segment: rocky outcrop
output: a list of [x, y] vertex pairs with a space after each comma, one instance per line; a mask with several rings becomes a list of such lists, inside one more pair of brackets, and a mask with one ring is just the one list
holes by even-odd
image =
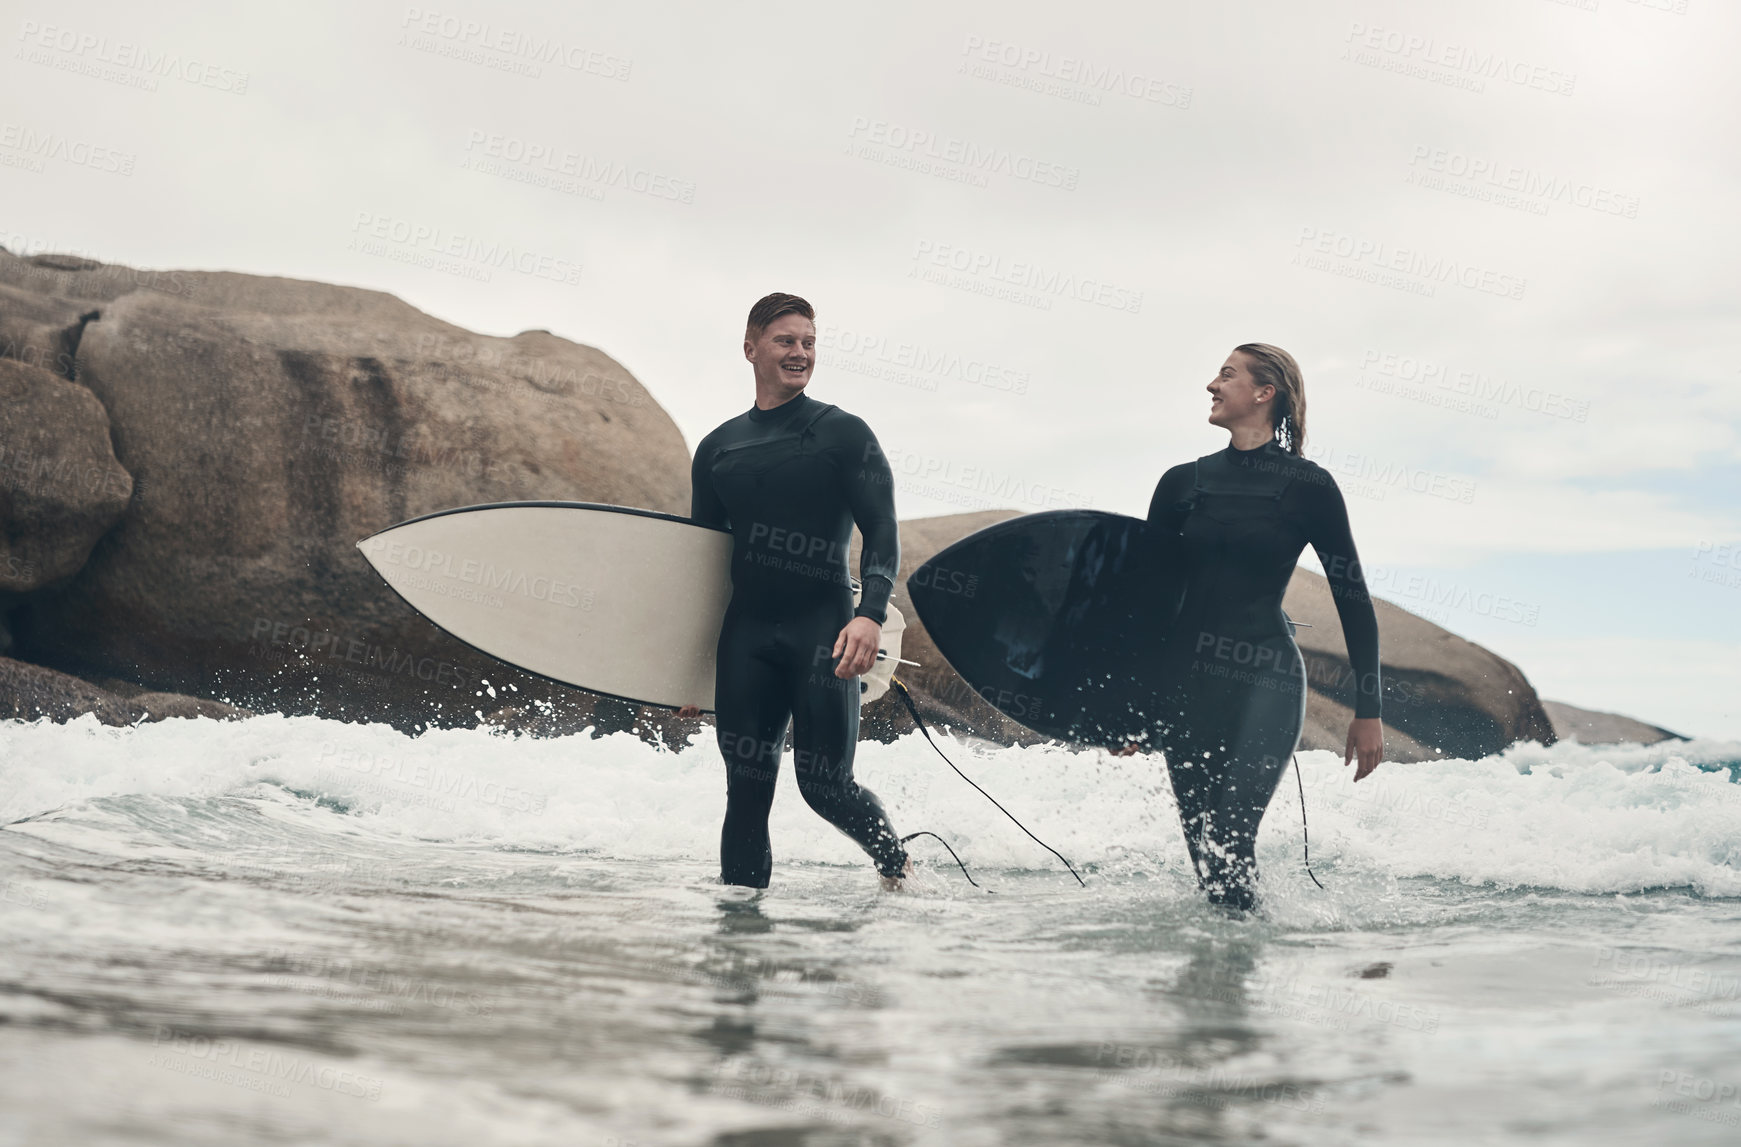
[[[1013, 511], [996, 510], [907, 520], [901, 523], [901, 566], [891, 600], [905, 615], [907, 626], [902, 635], [902, 657], [919, 665], [901, 667], [895, 677], [906, 685], [927, 724], [948, 727], [1005, 745], [1045, 743], [1046, 739], [1002, 714], [976, 693], [972, 687], [951, 668], [936, 647], [907, 594], [906, 582], [916, 569], [936, 553], [969, 534], [1018, 515]], [[892, 690], [861, 710], [861, 735], [887, 741], [917, 729], [900, 698]], [[857, 571], [861, 538], [855, 533], [850, 563]]]
[[[1374, 600], [1380, 632], [1385, 724], [1432, 751], [1429, 755], [1476, 759], [1527, 739], [1550, 745], [1557, 738], [1533, 687], [1517, 667], [1499, 656], [1385, 600]], [[1308, 624], [1295, 635], [1305, 660], [1313, 698], [1326, 697], [1347, 706], [1355, 699], [1355, 684], [1329, 584], [1321, 575], [1297, 569], [1284, 598], [1284, 608], [1293, 620]], [[1343, 748], [1346, 724], [1330, 743], [1301, 743], [1306, 748]]]
[[0, 657], [0, 719], [36, 720], [45, 719], [63, 723], [89, 713], [104, 724], [118, 726], [176, 718], [233, 719], [253, 715], [246, 710], [218, 702], [176, 694], [143, 691], [118, 682], [119, 690], [107, 688], [43, 667]]
[[[1385, 690], [1386, 759], [1413, 762], [1445, 756], [1480, 758], [1522, 739], [1552, 743], [1555, 733], [1533, 688], [1514, 664], [1388, 602], [1377, 601]], [[927, 559], [961, 537], [1016, 515], [1012, 512], [992, 511], [906, 521], [902, 525], [902, 568], [894, 599], [908, 617], [902, 654], [923, 668], [903, 668], [900, 677], [908, 684], [925, 719], [1003, 744], [1033, 744], [1043, 739], [1004, 716], [979, 697], [943, 660], [905, 594], [905, 580]], [[1297, 569], [1283, 603], [1290, 616], [1312, 627], [1300, 629], [1297, 639], [1306, 660], [1310, 690], [1301, 748], [1343, 750], [1355, 689], [1328, 583], [1319, 574]], [[892, 694], [865, 708], [862, 723], [867, 735], [888, 739], [912, 730], [914, 723]]]
[[623, 367], [601, 352], [537, 330], [498, 339], [456, 328], [379, 291], [230, 273], [141, 271], [55, 256], [22, 259], [0, 252], [0, 327], [14, 358], [60, 364], [107, 410], [115, 456], [140, 486], [125, 514], [70, 580], [28, 595], [9, 612], [16, 656], [85, 676], [120, 676], [158, 689], [232, 698], [256, 708], [416, 723], [470, 722], [505, 703], [632, 724], [633, 715], [510, 671], [439, 633], [389, 591], [353, 548], [356, 540], [408, 517], [457, 505], [520, 499], [594, 500], [684, 513], [688, 502], [688, 453], [676, 426]]
[[1651, 744], [1666, 740], [1686, 740], [1683, 735], [1622, 715], [1584, 709], [1561, 702], [1544, 700], [1543, 705], [1559, 739], [1590, 745], [1626, 743]]
[[23, 594], [72, 576], [83, 566], [94, 545], [121, 517], [132, 495], [132, 478], [117, 460], [110, 443], [110, 423], [101, 403], [82, 387], [44, 369], [19, 361], [0, 358], [0, 594]]

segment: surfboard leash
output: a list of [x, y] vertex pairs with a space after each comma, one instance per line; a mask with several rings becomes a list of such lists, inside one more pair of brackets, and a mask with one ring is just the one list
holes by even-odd
[[1086, 887], [1085, 881], [1064, 856], [1036, 836], [988, 792], [976, 783], [953, 763], [935, 742], [907, 689], [898, 677], [891, 678], [891, 685], [895, 689], [914, 720], [917, 727], [934, 750], [953, 770], [989, 800], [1027, 835], [1060, 860], [1082, 886]]
[[1304, 862], [1306, 871], [1316, 885], [1322, 890], [1327, 891], [1311, 869], [1309, 855], [1309, 834], [1307, 823], [1304, 788], [1296, 751], [1292, 756], [1295, 774], [1300, 796], [1302, 815], [1302, 835]]
[[[899, 842], [903, 845], [907, 842], [920, 836], [929, 836], [937, 840], [947, 850], [963, 872], [964, 876], [972, 886], [977, 888], [981, 887], [974, 881], [963, 862], [944, 838], [933, 832], [923, 830], [899, 838]], [[989, 894], [995, 894], [995, 890], [989, 889], [983, 889]]]

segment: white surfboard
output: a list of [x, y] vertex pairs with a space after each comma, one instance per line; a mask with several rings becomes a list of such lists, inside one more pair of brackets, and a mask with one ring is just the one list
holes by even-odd
[[[715, 650], [730, 590], [731, 534], [670, 515], [616, 506], [568, 502], [513, 502], [463, 507], [411, 519], [357, 542], [366, 560], [408, 604], [444, 631], [506, 664], [570, 685], [641, 704], [714, 709]], [[905, 621], [891, 606], [882, 644], [888, 656], [863, 678], [863, 701], [873, 700], [887, 690]]]

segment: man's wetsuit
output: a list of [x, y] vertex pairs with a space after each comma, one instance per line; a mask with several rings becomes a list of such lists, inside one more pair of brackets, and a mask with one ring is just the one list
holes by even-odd
[[1329, 472], [1270, 443], [1250, 451], [1227, 449], [1166, 471], [1152, 497], [1148, 517], [1176, 547], [1186, 578], [1182, 604], [1165, 642], [1166, 683], [1159, 731], [1192, 860], [1210, 900], [1248, 909], [1252, 904], [1257, 828], [1301, 733], [1307, 696], [1303, 662], [1282, 611], [1282, 598], [1303, 547], [1311, 543], [1325, 570], [1341, 621], [1356, 686], [1356, 718], [1381, 716], [1378, 630], [1375, 613], [1361, 572], [1342, 496]]
[[833, 645], [854, 614], [847, 559], [855, 521], [863, 536], [860, 615], [882, 624], [900, 562], [891, 470], [870, 428], [857, 417], [802, 394], [773, 410], [751, 409], [723, 424], [701, 441], [692, 468], [692, 519], [733, 533], [732, 594], [718, 643], [715, 708], [719, 743], [728, 768], [727, 811], [720, 845], [723, 883], [767, 887], [772, 863], [768, 818], [789, 721], [799, 789], [810, 806], [866, 850], [883, 876], [901, 876], [906, 856], [878, 799], [853, 780], [852, 766], [859, 721], [859, 681], [834, 677]]

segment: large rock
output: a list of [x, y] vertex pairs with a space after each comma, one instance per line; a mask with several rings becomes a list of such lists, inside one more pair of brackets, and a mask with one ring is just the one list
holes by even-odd
[[93, 546], [122, 516], [132, 494], [132, 478], [117, 460], [110, 441], [110, 423], [102, 404], [84, 387], [25, 362], [0, 358], [0, 594], [22, 594], [71, 576], [83, 566]]
[[[1520, 739], [1553, 743], [1555, 733], [1533, 688], [1513, 664], [1388, 602], [1376, 601], [1385, 689], [1386, 759], [1413, 762], [1445, 756], [1476, 758], [1501, 750]], [[1017, 515], [1010, 511], [987, 511], [902, 522], [902, 567], [893, 599], [908, 617], [902, 656], [922, 663], [920, 668], [904, 667], [901, 672], [926, 720], [1004, 744], [1030, 744], [1044, 740], [991, 707], [943, 660], [906, 596], [905, 581], [919, 565], [959, 538]], [[1306, 660], [1310, 690], [1301, 748], [1343, 750], [1355, 692], [1340, 626], [1326, 580], [1316, 573], [1297, 569], [1283, 603], [1291, 617], [1312, 627], [1300, 629], [1297, 639]], [[913, 730], [913, 722], [892, 692], [863, 710], [865, 734], [886, 740]]]
[[1543, 700], [1543, 704], [1558, 738], [1583, 744], [1609, 744], [1624, 743], [1653, 744], [1666, 740], [1686, 740], [1685, 736], [1623, 715], [1584, 709], [1562, 702]]
[[70, 372], [108, 411], [116, 457], [139, 482], [139, 496], [70, 582], [28, 596], [10, 615], [19, 656], [74, 673], [127, 678], [154, 688], [234, 698], [251, 707], [417, 723], [467, 721], [505, 704], [564, 708], [583, 717], [612, 707], [512, 671], [442, 635], [390, 592], [354, 549], [356, 540], [405, 518], [458, 505], [517, 499], [583, 500], [686, 512], [689, 456], [676, 426], [623, 367], [601, 352], [536, 330], [505, 339], [472, 334], [378, 291], [229, 273], [137, 271], [51, 255], [24, 260], [0, 252], [0, 326], [36, 354], [79, 325]]
[[144, 691], [121, 682], [118, 689], [103, 687], [50, 669], [0, 656], [0, 719], [36, 720], [45, 719], [63, 723], [89, 713], [104, 724], [118, 726], [176, 718], [233, 719], [251, 715], [247, 711], [213, 701], [176, 694]]
[[[1516, 666], [1497, 655], [1387, 601], [1374, 600], [1380, 634], [1385, 724], [1428, 749], [1428, 755], [1477, 759], [1527, 739], [1550, 745], [1557, 738], [1534, 688]], [[1316, 573], [1297, 569], [1284, 598], [1284, 608], [1292, 619], [1310, 626], [1299, 630], [1296, 639], [1304, 656], [1313, 700], [1323, 696], [1351, 707], [1357, 692], [1328, 581]], [[1302, 748], [1344, 748], [1346, 723], [1339, 732], [1316, 744], [1302, 738]], [[1404, 755], [1393, 745], [1386, 754], [1394, 759], [1423, 759]]]

